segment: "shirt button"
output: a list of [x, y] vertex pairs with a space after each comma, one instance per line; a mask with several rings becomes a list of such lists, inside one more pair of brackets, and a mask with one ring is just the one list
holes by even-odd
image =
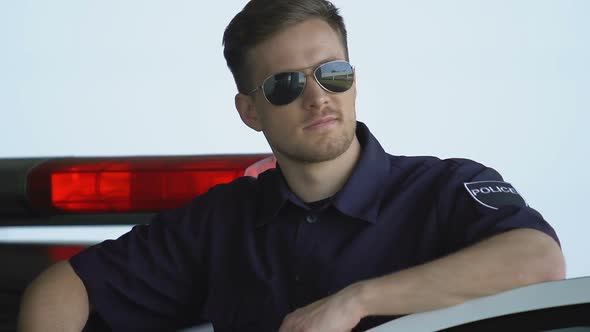
[[312, 224], [316, 222], [318, 218], [316, 215], [307, 215], [305, 219], [307, 223]]

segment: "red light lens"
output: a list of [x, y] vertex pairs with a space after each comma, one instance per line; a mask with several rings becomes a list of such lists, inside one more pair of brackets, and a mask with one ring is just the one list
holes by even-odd
[[63, 159], [51, 161], [34, 170], [30, 175], [29, 190], [31, 201], [36, 208], [64, 213], [79, 212], [91, 213], [157, 211], [182, 206], [195, 197], [205, 192], [216, 184], [227, 183], [243, 175], [247, 167], [269, 155], [247, 155], [242, 156], [176, 157], [148, 158], [113, 158]]
[[87, 247], [79, 246], [52, 246], [47, 248], [47, 256], [50, 262], [57, 262], [67, 260], [78, 253], [85, 249]]

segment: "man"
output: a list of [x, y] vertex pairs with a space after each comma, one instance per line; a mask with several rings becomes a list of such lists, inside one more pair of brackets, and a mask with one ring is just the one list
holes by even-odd
[[356, 87], [353, 68], [349, 63], [344, 23], [332, 3], [322, 0], [252, 0], [231, 22], [224, 35], [225, 57], [237, 83], [236, 107], [243, 122], [266, 137], [279, 165], [256, 178], [241, 178], [227, 185], [217, 186], [182, 209], [162, 213], [148, 226], [138, 226], [116, 241], [106, 241], [43, 273], [27, 290], [22, 305], [20, 324], [21, 331], [80, 330], [93, 309], [115, 331], [179, 329], [205, 319], [221, 331], [340, 331], [363, 330], [398, 315], [444, 307], [511, 288], [564, 277], [564, 261], [554, 231], [537, 212], [528, 207], [516, 190], [493, 170], [466, 159], [441, 160], [431, 157], [400, 157], [386, 154], [364, 124], [356, 121], [355, 107]]

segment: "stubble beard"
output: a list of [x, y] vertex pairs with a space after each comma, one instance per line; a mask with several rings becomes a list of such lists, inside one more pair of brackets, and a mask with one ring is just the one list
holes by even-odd
[[284, 148], [280, 146], [275, 146], [273, 150], [293, 161], [300, 163], [318, 163], [333, 160], [335, 159], [347, 151], [351, 145], [355, 136], [356, 126], [356, 121], [351, 121], [354, 123], [345, 123], [341, 132], [335, 135], [327, 135], [326, 137], [322, 137], [318, 142], [305, 142]]

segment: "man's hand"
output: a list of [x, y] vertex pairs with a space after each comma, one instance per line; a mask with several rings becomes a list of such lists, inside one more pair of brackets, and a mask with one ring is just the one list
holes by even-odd
[[354, 284], [330, 296], [319, 300], [296, 310], [286, 316], [278, 332], [308, 332], [312, 331], [333, 332], [344, 332], [351, 331], [359, 322], [364, 315], [364, 312], [359, 300], [360, 288], [360, 284]]

